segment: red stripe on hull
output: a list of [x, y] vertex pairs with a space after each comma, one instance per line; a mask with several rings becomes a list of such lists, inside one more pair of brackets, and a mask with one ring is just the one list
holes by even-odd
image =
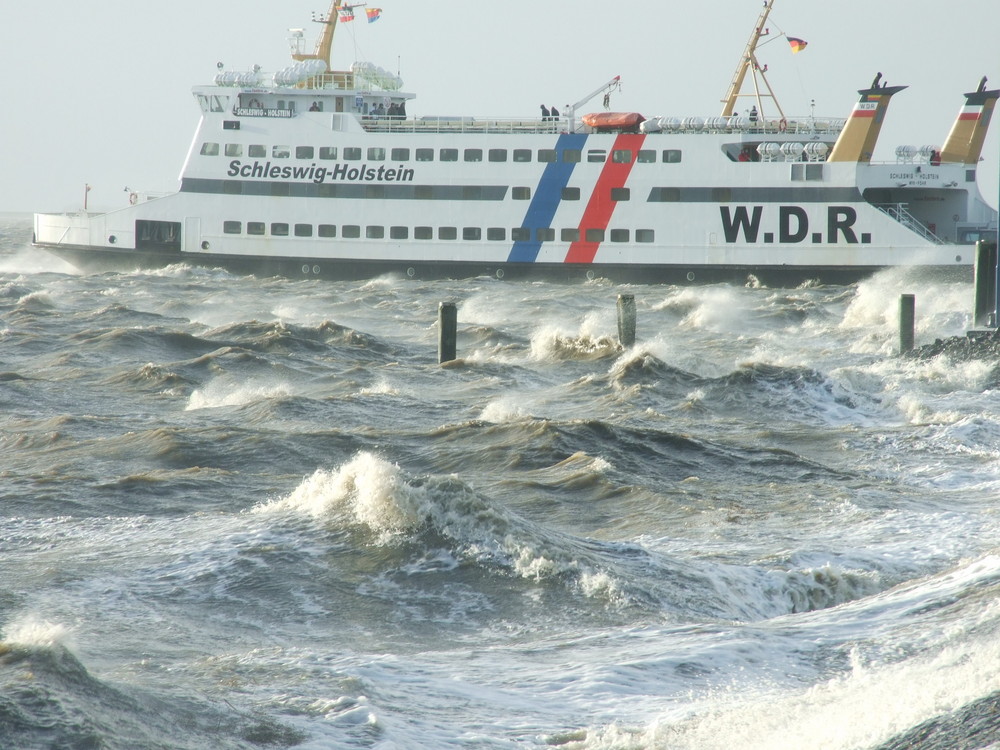
[[[591, 229], [606, 230], [615, 208], [615, 201], [610, 200], [612, 188], [624, 187], [646, 136], [642, 134], [622, 134], [617, 137], [607, 160], [596, 183], [578, 228], [582, 239], [572, 242], [565, 258], [565, 263], [592, 263], [601, 242], [586, 242], [586, 230]], [[618, 163], [613, 160], [614, 150], [631, 150], [633, 159], [628, 163]]]

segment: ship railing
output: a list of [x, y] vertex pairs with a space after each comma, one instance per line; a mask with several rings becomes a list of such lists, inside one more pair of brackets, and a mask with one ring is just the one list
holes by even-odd
[[[556, 133], [567, 132], [568, 120], [562, 117], [546, 119], [530, 118], [491, 118], [430, 116], [405, 119], [389, 117], [362, 116], [361, 125], [369, 132], [489, 133]], [[682, 132], [688, 134], [699, 134], [740, 133], [765, 135], [775, 138], [783, 135], [785, 140], [819, 134], [837, 134], [843, 127], [843, 120], [821, 120], [813, 118], [791, 119], [783, 124], [779, 121], [763, 121], [754, 127], [737, 127], [723, 126], [701, 118], [687, 118], [675, 127], [671, 124], [666, 127], [644, 131], [650, 134]], [[658, 118], [662, 123], [665, 118]]]
[[523, 119], [481, 119], [469, 117], [431, 117], [404, 119], [388, 117], [361, 117], [361, 123], [365, 131], [383, 133], [512, 133], [559, 133], [565, 131], [566, 123], [562, 118], [555, 120]]
[[908, 228], [915, 232], [928, 241], [937, 244], [943, 244], [943, 240], [915, 217], [908, 211], [907, 204], [903, 203], [896, 203], [894, 204], [874, 204], [874, 206]]

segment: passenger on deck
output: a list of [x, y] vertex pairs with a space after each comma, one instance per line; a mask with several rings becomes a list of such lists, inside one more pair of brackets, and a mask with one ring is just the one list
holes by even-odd
[[542, 120], [544, 121], [550, 119], [550, 112], [547, 107], [543, 104], [544, 105], [540, 105]]
[[309, 109], [309, 111], [314, 112], [320, 111], [320, 109], [319, 105], [315, 100], [311, 105]]
[[553, 105], [551, 108], [550, 112], [551, 116], [551, 119], [555, 120], [556, 119], [560, 116], [560, 114], [556, 107]]

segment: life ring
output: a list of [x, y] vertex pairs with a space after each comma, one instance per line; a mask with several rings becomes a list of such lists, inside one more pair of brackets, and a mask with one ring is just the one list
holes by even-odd
[[788, 123], [784, 117], [779, 120], [779, 131], [783, 133], [786, 132]]
[[133, 192], [130, 192], [129, 197], [129, 204], [132, 205], [136, 205], [138, 198], [137, 193]]

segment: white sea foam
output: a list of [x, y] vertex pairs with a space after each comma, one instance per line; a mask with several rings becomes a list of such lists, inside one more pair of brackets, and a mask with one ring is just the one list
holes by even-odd
[[318, 470], [304, 481], [288, 496], [257, 507], [254, 511], [267, 513], [295, 511], [335, 525], [359, 526], [370, 530], [378, 544], [392, 544], [425, 529], [452, 539], [458, 556], [492, 566], [498, 565], [511, 569], [520, 577], [536, 581], [566, 577], [577, 583], [584, 595], [621, 598], [619, 584], [575, 546], [572, 539], [540, 528], [479, 496], [455, 477], [432, 478], [418, 485], [409, 480], [398, 466], [367, 452], [361, 452], [337, 471]]
[[48, 647], [61, 646], [72, 649], [73, 645], [73, 633], [69, 627], [29, 615], [16, 620], [5, 627], [2, 641], [8, 645], [30, 647]]
[[201, 388], [195, 390], [191, 393], [186, 410], [239, 406], [270, 399], [287, 397], [293, 394], [289, 384], [280, 382], [253, 381], [249, 382], [235, 381], [229, 378], [217, 378]]
[[523, 408], [522, 402], [511, 396], [504, 396], [490, 401], [483, 409], [479, 419], [484, 421], [499, 424], [519, 421], [531, 415]]

